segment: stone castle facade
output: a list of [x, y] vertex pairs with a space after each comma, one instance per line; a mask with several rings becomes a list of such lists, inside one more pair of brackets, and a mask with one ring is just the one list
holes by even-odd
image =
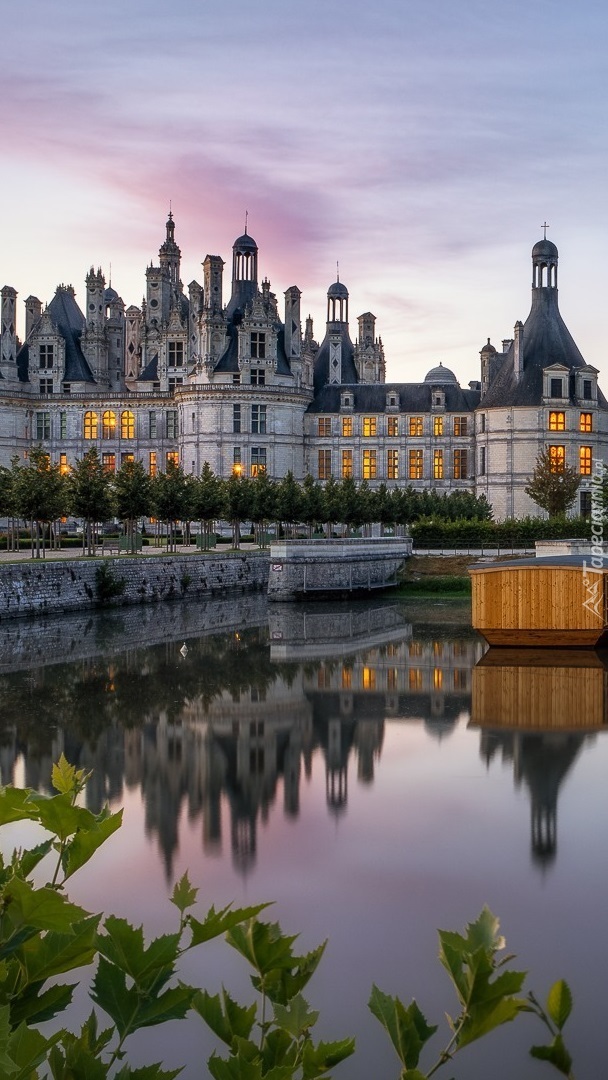
[[8, 285], [1, 290], [0, 335], [0, 464], [8, 465], [15, 454], [25, 460], [31, 447], [40, 444], [65, 471], [91, 447], [96, 447], [108, 471], [115, 471], [125, 459], [141, 458], [151, 475], [178, 461], [186, 472], [199, 474], [206, 460], [217, 474], [254, 476], [261, 470], [278, 479], [290, 470], [299, 481], [308, 473], [322, 482], [332, 477], [442, 491], [466, 490], [488, 497], [497, 519], [539, 512], [524, 491], [540, 450], [548, 447], [557, 468], [567, 461], [582, 477], [576, 512], [590, 513], [594, 464], [608, 459], [608, 404], [597, 384], [598, 370], [585, 362], [558, 312], [557, 247], [545, 238], [532, 248], [532, 303], [529, 316], [497, 350], [488, 340], [481, 351], [481, 378], [462, 389], [455, 375], [440, 363], [419, 383], [386, 383], [384, 350], [373, 313], [360, 314], [354, 344], [349, 333], [349, 292], [339, 279], [328, 289], [325, 334], [320, 344], [314, 338], [312, 318], [301, 321], [301, 292], [295, 284], [285, 291], [282, 312], [266, 278], [258, 281], [258, 247], [247, 231], [233, 244], [230, 298], [224, 301], [223, 260], [218, 254], [205, 256], [202, 284], [193, 280], [185, 290], [180, 277], [181, 256], [171, 212], [156, 263], [146, 267], [146, 295], [140, 307], [126, 305], [98, 268], [88, 271], [84, 312], [71, 285], [60, 285], [46, 307], [34, 295], [26, 298], [23, 341], [17, 337], [17, 293]]

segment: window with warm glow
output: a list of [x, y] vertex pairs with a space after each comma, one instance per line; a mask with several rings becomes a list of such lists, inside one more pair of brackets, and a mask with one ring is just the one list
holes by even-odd
[[376, 686], [376, 673], [375, 669], [368, 667], [363, 667], [362, 672], [362, 688], [366, 690], [375, 690]]
[[116, 470], [116, 455], [113, 453], [102, 453], [102, 467], [105, 472], [113, 474]]
[[395, 416], [391, 416], [387, 418], [387, 435], [390, 437], [397, 437], [399, 434], [399, 418]]
[[172, 466], [179, 467], [179, 453], [176, 451], [168, 451], [166, 454], [166, 466], [168, 467]]
[[70, 470], [67, 459], [67, 453], [61, 453], [59, 460], [59, 470], [60, 474], [65, 476], [69, 474]]
[[588, 446], [581, 446], [579, 449], [579, 471], [581, 475], [589, 476], [592, 472], [592, 448]]
[[435, 416], [433, 420], [433, 432], [434, 436], [443, 436], [443, 417], [439, 416]]
[[410, 691], [422, 690], [423, 682], [422, 671], [416, 668], [414, 669], [410, 669], [408, 673], [408, 683]]
[[453, 430], [454, 436], [462, 437], [467, 435], [467, 424], [468, 418], [465, 416], [456, 416], [453, 421]]
[[135, 439], [135, 416], [131, 410], [121, 412], [121, 439]]
[[98, 435], [98, 426], [99, 422], [97, 413], [92, 411], [86, 411], [84, 415], [83, 435], [85, 440], [90, 440], [97, 439]]
[[468, 463], [467, 450], [455, 450], [454, 454], [453, 475], [454, 479], [466, 479], [468, 474]]
[[375, 437], [377, 433], [377, 417], [364, 416], [363, 419], [363, 437]]
[[331, 437], [331, 417], [319, 417], [318, 420], [318, 437]]
[[423, 478], [423, 451], [420, 449], [411, 449], [409, 452], [409, 457], [408, 478], [410, 479], [419, 480]]
[[318, 450], [318, 478], [321, 480], [328, 480], [331, 476], [331, 450]]
[[387, 451], [387, 478], [390, 480], [397, 480], [399, 476], [399, 451], [395, 449]]
[[439, 449], [433, 451], [433, 473], [434, 479], [443, 479], [444, 473], [443, 454], [443, 450]]
[[413, 416], [409, 418], [409, 433], [410, 437], [418, 437], [423, 435], [423, 418], [420, 416]]
[[251, 455], [250, 476], [255, 477], [261, 473], [265, 473], [267, 466], [267, 456], [265, 447], [251, 447]]
[[353, 478], [353, 450], [342, 450], [342, 478]]
[[377, 474], [377, 465], [376, 450], [369, 450], [367, 449], [363, 451], [363, 480], [375, 479]]
[[149, 456], [149, 476], [153, 477], [157, 475], [157, 451], [150, 451]]
[[433, 685], [434, 689], [441, 689], [443, 685], [443, 671], [439, 668], [435, 668], [433, 672]]
[[549, 414], [549, 431], [565, 431], [565, 412], [561, 411], [551, 411]]
[[565, 445], [550, 445], [549, 450], [550, 471], [553, 473], [558, 473], [563, 472], [565, 464]]
[[114, 438], [116, 434], [116, 428], [117, 424], [115, 412], [109, 410], [103, 411], [102, 420], [102, 438], [107, 439]]
[[342, 418], [342, 436], [350, 438], [353, 434], [353, 418], [349, 416]]
[[593, 429], [592, 424], [592, 413], [586, 412], [581, 412], [580, 416], [579, 431], [587, 433], [591, 433]]

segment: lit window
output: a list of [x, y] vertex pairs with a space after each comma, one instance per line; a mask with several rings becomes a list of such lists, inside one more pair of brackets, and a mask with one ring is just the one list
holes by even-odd
[[174, 466], [177, 467], [179, 466], [179, 453], [176, 451], [168, 451], [166, 454], [166, 467]]
[[592, 424], [592, 413], [585, 412], [581, 412], [580, 417], [579, 431], [587, 433], [591, 433], [593, 429]]
[[375, 479], [377, 474], [377, 467], [376, 450], [371, 450], [365, 449], [363, 452], [363, 479]]
[[116, 434], [116, 415], [113, 411], [107, 410], [103, 412], [102, 419], [102, 438], [107, 439], [114, 438]]
[[134, 453], [130, 452], [121, 452], [121, 465], [128, 463], [132, 463], [135, 461], [135, 457]]
[[267, 429], [267, 409], [266, 405], [253, 405], [251, 409], [251, 432], [254, 434], [265, 434]]
[[149, 475], [154, 478], [157, 474], [157, 451], [149, 451]]
[[241, 447], [233, 447], [233, 459], [232, 474], [236, 476], [242, 476], [242, 464]]
[[352, 478], [353, 474], [353, 450], [342, 450], [342, 478]]
[[367, 417], [363, 417], [363, 437], [375, 437], [377, 433], [377, 417]]
[[318, 418], [318, 437], [327, 437], [331, 436], [331, 418], [326, 417]]
[[350, 438], [353, 434], [353, 418], [349, 416], [350, 417], [342, 417], [342, 436]]
[[390, 480], [397, 480], [399, 473], [399, 451], [395, 449], [389, 449], [387, 452], [387, 478]]
[[328, 480], [331, 476], [331, 450], [318, 450], [318, 478], [321, 480]]
[[561, 445], [551, 445], [549, 448], [550, 472], [555, 473], [563, 472], [565, 464], [565, 446]]
[[70, 468], [68, 464], [67, 457], [67, 453], [61, 453], [59, 461], [59, 471], [62, 476], [68, 475], [70, 471]]
[[443, 436], [443, 417], [439, 416], [435, 416], [433, 419], [433, 436]]
[[[549, 431], [565, 431], [565, 413], [562, 411], [551, 411], [549, 414]], [[585, 430], [582, 427], [581, 430]]]
[[376, 686], [376, 673], [375, 669], [367, 667], [363, 667], [362, 672], [362, 688], [368, 690], [375, 690]]
[[36, 412], [36, 437], [37, 441], [47, 440], [50, 439], [51, 433], [51, 423], [50, 412]]
[[97, 439], [98, 435], [98, 413], [91, 411], [87, 411], [84, 415], [84, 425], [83, 432], [85, 440], [90, 440]]
[[121, 439], [134, 439], [135, 435], [135, 420], [134, 413], [129, 410], [121, 413]]
[[454, 460], [453, 475], [454, 479], [466, 479], [468, 474], [468, 459], [467, 450], [454, 450]]
[[581, 475], [589, 476], [592, 472], [592, 448], [588, 446], [581, 446], [579, 449], [579, 470]]
[[173, 368], [179, 368], [183, 367], [184, 355], [184, 347], [183, 342], [177, 341], [170, 341], [168, 344], [168, 367]]
[[395, 416], [387, 417], [387, 435], [390, 437], [397, 437], [399, 434], [399, 418]]
[[411, 449], [409, 452], [409, 460], [408, 477], [409, 479], [420, 480], [423, 476], [423, 451], [420, 449]]
[[116, 469], [116, 455], [113, 453], [102, 453], [102, 467], [104, 472], [114, 474]]
[[417, 437], [423, 435], [423, 418], [420, 416], [413, 416], [409, 418], [409, 433], [410, 437]]
[[267, 455], [265, 447], [251, 447], [251, 467], [250, 472], [252, 477], [253, 477], [266, 472], [267, 464]]
[[410, 669], [408, 673], [408, 683], [410, 691], [414, 691], [421, 690], [423, 684], [422, 671], [419, 669]]
[[454, 417], [453, 422], [453, 430], [454, 436], [462, 437], [467, 435], [467, 422], [468, 418], [464, 415], [459, 417]]
[[251, 335], [251, 351], [250, 349], [251, 358], [256, 359], [264, 359], [266, 356], [266, 336], [265, 332], [252, 332]]
[[442, 688], [443, 684], [443, 671], [439, 668], [435, 668], [433, 672], [433, 687], [437, 690]]
[[436, 449], [433, 453], [433, 473], [434, 479], [443, 479], [444, 474], [443, 451], [442, 449]]

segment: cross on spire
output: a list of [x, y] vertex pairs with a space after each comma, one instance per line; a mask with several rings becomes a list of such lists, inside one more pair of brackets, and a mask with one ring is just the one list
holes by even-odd
[[550, 227], [545, 221], [542, 225], [541, 227], [543, 228], [544, 232], [544, 238], [546, 241], [546, 229]]

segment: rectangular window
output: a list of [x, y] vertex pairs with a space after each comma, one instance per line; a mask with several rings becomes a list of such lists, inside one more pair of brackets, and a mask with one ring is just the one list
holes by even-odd
[[550, 472], [557, 473], [563, 472], [565, 463], [565, 445], [550, 445], [549, 448]]
[[242, 456], [240, 447], [233, 447], [233, 457], [232, 474], [238, 476], [242, 475]]
[[52, 370], [54, 357], [54, 347], [51, 343], [50, 345], [39, 345], [40, 370]]
[[486, 474], [486, 447], [480, 447], [479, 468], [479, 474], [483, 476]]
[[565, 431], [565, 412], [561, 411], [551, 411], [549, 414], [549, 423], [548, 427], [550, 431]]
[[59, 436], [61, 440], [67, 438], [67, 412], [61, 412], [59, 418], [59, 429], [60, 427]]
[[52, 378], [44, 378], [40, 379], [39, 386], [39, 391], [41, 395], [49, 395], [53, 393], [53, 382]]
[[443, 449], [436, 449], [433, 453], [433, 477], [438, 480], [444, 477]]
[[583, 400], [592, 400], [592, 380], [583, 380]]
[[155, 411], [150, 411], [148, 415], [148, 433], [150, 438], [157, 438], [157, 415]]
[[480, 417], [480, 429], [481, 433], [485, 433], [486, 429], [486, 417], [483, 413]]
[[60, 475], [64, 476], [69, 474], [70, 470], [67, 459], [67, 454], [61, 452], [59, 462], [59, 469]]
[[179, 368], [183, 367], [184, 355], [184, 346], [183, 342], [177, 341], [169, 341], [168, 346], [168, 368]]
[[588, 518], [591, 516], [592, 504], [592, 493], [589, 491], [580, 491], [580, 513], [581, 517]]
[[251, 368], [250, 377], [251, 385], [261, 386], [265, 385], [265, 368]]
[[454, 454], [453, 475], [454, 479], [466, 479], [468, 475], [468, 459], [467, 450], [454, 450]]
[[420, 449], [411, 449], [409, 452], [408, 477], [409, 479], [420, 480], [423, 476], [423, 451]]
[[581, 446], [579, 449], [579, 470], [581, 475], [588, 476], [592, 474], [592, 448], [588, 446]]
[[443, 416], [435, 416], [433, 419], [433, 436], [443, 436]]
[[331, 476], [331, 450], [318, 450], [318, 476], [319, 480], [328, 480]]
[[399, 433], [399, 418], [395, 416], [387, 417], [387, 435], [390, 437], [398, 437]]
[[166, 454], [166, 467], [172, 466], [179, 467], [179, 453], [176, 451], [168, 451]]
[[342, 478], [353, 478], [353, 450], [342, 450]]
[[115, 453], [102, 453], [102, 464], [103, 470], [107, 473], [115, 474], [116, 468], [116, 457]]
[[592, 413], [586, 412], [581, 412], [580, 416], [579, 431], [587, 433], [591, 433], [593, 429], [592, 424]]
[[344, 437], [351, 438], [353, 435], [353, 418], [350, 416], [342, 418], [342, 436]]
[[423, 435], [423, 418], [420, 416], [413, 416], [409, 418], [409, 433], [410, 437], [418, 437]]
[[51, 433], [51, 425], [50, 412], [45, 411], [36, 413], [36, 437], [37, 441], [41, 441], [50, 439]]
[[233, 433], [241, 433], [241, 404], [234, 404], [232, 407], [232, 429]]
[[166, 415], [166, 438], [177, 438], [178, 434], [178, 415], [177, 410], [167, 410]]
[[331, 418], [325, 417], [319, 417], [318, 420], [318, 437], [327, 437], [331, 436]]
[[376, 673], [375, 669], [365, 666], [362, 670], [362, 688], [365, 690], [376, 690]]
[[235, 385], [240, 385], [241, 379], [240, 372], [236, 373], [232, 373], [232, 384]]
[[459, 416], [453, 418], [453, 432], [454, 436], [462, 437], [467, 435], [467, 422], [468, 418], [465, 416]]
[[121, 465], [127, 462], [135, 462], [135, 456], [133, 452], [121, 452]]
[[377, 466], [376, 449], [365, 449], [363, 452], [363, 480], [375, 479], [377, 474]]
[[252, 477], [254, 477], [261, 473], [265, 473], [267, 468], [267, 454], [266, 447], [251, 447], [251, 464], [250, 473]]
[[265, 434], [267, 430], [267, 409], [266, 405], [253, 405], [251, 408], [251, 432], [254, 434]]
[[363, 428], [362, 432], [364, 437], [375, 437], [377, 433], [377, 417], [367, 417], [363, 417]]
[[563, 398], [563, 380], [560, 378], [550, 378], [550, 396], [554, 398]]
[[157, 451], [149, 451], [149, 475], [154, 478], [157, 474]]
[[265, 332], [251, 332], [251, 349], [250, 354], [252, 359], [265, 359], [266, 355], [266, 336]]
[[423, 683], [422, 670], [413, 668], [408, 671], [408, 683], [410, 691], [417, 691], [422, 689]]
[[395, 449], [389, 449], [387, 452], [387, 479], [392, 480], [397, 480], [399, 476], [399, 451]]

